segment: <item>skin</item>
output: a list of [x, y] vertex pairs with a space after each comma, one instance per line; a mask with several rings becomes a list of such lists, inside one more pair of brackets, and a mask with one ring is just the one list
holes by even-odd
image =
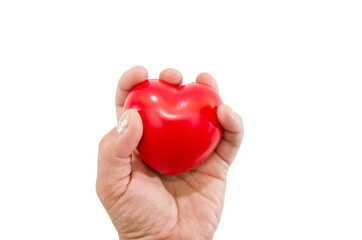
[[[155, 240], [159, 239], [192, 240], [207, 240], [212, 239], [219, 223], [224, 201], [227, 173], [237, 153], [243, 138], [243, 125], [241, 117], [226, 105], [220, 105], [217, 111], [218, 119], [224, 130], [223, 136], [217, 148], [204, 162], [192, 170], [183, 174], [171, 177], [163, 175], [146, 166], [138, 156], [136, 152], [136, 148], [142, 136], [143, 127], [139, 114], [134, 110], [129, 110], [129, 125], [123, 133], [118, 133], [115, 128], [103, 137], [99, 145], [98, 168], [96, 187], [98, 196], [109, 215], [121, 239], [140, 239]], [[117, 121], [121, 118], [123, 111], [123, 104], [130, 90], [135, 86], [148, 78], [147, 70], [143, 67], [136, 66], [124, 73], [119, 81], [116, 94], [116, 105]], [[177, 86], [182, 84], [182, 75], [175, 69], [166, 69], [160, 73], [159, 78]], [[218, 91], [217, 83], [209, 73], [202, 73], [197, 76], [196, 82], [208, 84]]]

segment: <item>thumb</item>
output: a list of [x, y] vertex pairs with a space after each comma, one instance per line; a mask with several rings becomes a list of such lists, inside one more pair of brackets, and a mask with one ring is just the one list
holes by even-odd
[[123, 193], [130, 179], [130, 175], [132, 171], [131, 164], [132, 153], [138, 145], [143, 133], [143, 127], [141, 118], [137, 111], [133, 109], [131, 109], [124, 112], [116, 127], [103, 137], [99, 144], [98, 163], [97, 186], [97, 192], [100, 197], [108, 194], [116, 196], [117, 195], [114, 190], [120, 191]]

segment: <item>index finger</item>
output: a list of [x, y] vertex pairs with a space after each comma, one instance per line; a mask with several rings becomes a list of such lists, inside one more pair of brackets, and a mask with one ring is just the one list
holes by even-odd
[[124, 103], [127, 96], [131, 90], [133, 88], [137, 85], [144, 81], [148, 79], [148, 73], [146, 69], [142, 66], [135, 66], [130, 69], [123, 74], [120, 79], [118, 83], [116, 94], [116, 98], [115, 100], [116, 106], [117, 122], [122, 115]]

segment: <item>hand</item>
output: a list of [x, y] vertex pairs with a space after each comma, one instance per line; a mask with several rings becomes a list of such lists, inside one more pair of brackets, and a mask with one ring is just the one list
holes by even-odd
[[[227, 173], [230, 166], [237, 153], [243, 137], [243, 125], [240, 116], [232, 111], [228, 106], [224, 105], [219, 106], [217, 111], [218, 119], [224, 130], [223, 136], [217, 148], [203, 163], [190, 171], [177, 176], [165, 176], [153, 170], [143, 163], [135, 152], [137, 146], [142, 136], [143, 127], [140, 116], [136, 110], [130, 110], [123, 113], [123, 104], [130, 90], [135, 86], [148, 78], [148, 74], [145, 68], [137, 66], [124, 73], [119, 81], [116, 96], [116, 104], [117, 120], [123, 114], [121, 123], [104, 136], [99, 145], [98, 172], [96, 187], [97, 193], [119, 234], [120, 239], [173, 239], [177, 240], [212, 239], [219, 222], [223, 206]], [[169, 83], [177, 86], [182, 83], [182, 76], [177, 70], [167, 69], [160, 73], [159, 78]], [[197, 77], [196, 82], [208, 84], [218, 91], [217, 83], [210, 74], [202, 73]]]

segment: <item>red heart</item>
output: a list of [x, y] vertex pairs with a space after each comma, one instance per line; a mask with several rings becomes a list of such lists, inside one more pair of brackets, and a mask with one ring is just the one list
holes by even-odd
[[141, 159], [148, 165], [160, 173], [167, 175], [177, 175], [185, 172], [195, 167], [205, 160], [214, 150], [217, 146], [221, 138], [223, 130], [217, 119], [217, 108], [222, 102], [219, 96], [215, 90], [209, 86], [197, 83], [193, 83], [177, 87], [161, 80], [148, 80], [134, 87], [127, 97], [125, 102], [124, 109], [136, 109], [142, 118], [143, 126], [143, 136], [137, 148]]

